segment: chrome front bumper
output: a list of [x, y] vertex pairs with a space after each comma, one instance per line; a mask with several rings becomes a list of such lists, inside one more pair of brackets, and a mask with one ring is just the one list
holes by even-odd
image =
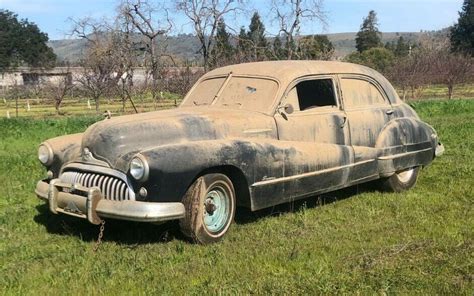
[[[43, 180], [38, 182], [35, 191], [36, 194], [40, 199], [48, 201], [50, 211], [56, 214], [62, 213], [86, 219], [93, 224], [99, 224], [102, 218], [110, 218], [124, 220], [143, 222], [158, 222], [184, 218], [185, 210], [184, 205], [179, 202], [166, 202], [162, 203], [156, 202], [145, 202], [129, 200], [117, 201], [104, 199], [100, 191], [97, 187], [90, 188], [84, 187], [78, 184], [71, 184], [62, 182], [58, 179], [53, 179], [49, 184]], [[62, 191], [65, 187], [70, 193]], [[78, 194], [73, 193], [82, 193], [82, 195]]]

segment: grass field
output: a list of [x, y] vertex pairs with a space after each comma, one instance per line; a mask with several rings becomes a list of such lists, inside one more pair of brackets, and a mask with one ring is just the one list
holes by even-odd
[[92, 250], [99, 228], [82, 220], [50, 214], [44, 204], [33, 193], [36, 181], [45, 174], [36, 158], [37, 145], [46, 138], [80, 131], [99, 118], [89, 117], [56, 118], [41, 120], [21, 118], [0, 121], [0, 294], [37, 295], [88, 294], [264, 294], [419, 294], [474, 295], [474, 100], [417, 101], [414, 106], [422, 118], [437, 129], [446, 148], [446, 153], [422, 172], [416, 187], [410, 191], [398, 194], [382, 193], [359, 186], [254, 213], [239, 210], [234, 227], [222, 243], [209, 246], [192, 245], [183, 240], [174, 222], [160, 226], [108, 220], [105, 226], [104, 242], [96, 254]]

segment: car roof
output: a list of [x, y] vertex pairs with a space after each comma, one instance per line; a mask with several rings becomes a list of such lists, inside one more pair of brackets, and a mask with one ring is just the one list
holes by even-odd
[[246, 75], [265, 76], [274, 78], [281, 82], [284, 87], [299, 77], [311, 75], [338, 74], [356, 74], [369, 76], [377, 81], [383, 88], [392, 103], [399, 102], [398, 95], [386, 78], [378, 72], [370, 68], [360, 65], [349, 63], [334, 61], [293, 60], [285, 60], [283, 61], [267, 61], [246, 63], [231, 65], [215, 69], [207, 73], [203, 78], [218, 75], [226, 75], [231, 72], [235, 75]]

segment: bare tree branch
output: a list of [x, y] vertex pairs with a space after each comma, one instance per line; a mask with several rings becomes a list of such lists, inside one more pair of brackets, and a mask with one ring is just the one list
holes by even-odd
[[240, 0], [226, 0], [222, 1], [216, 0], [175, 0], [176, 8], [177, 10], [182, 12], [189, 19], [193, 26], [196, 35], [200, 43], [200, 52], [202, 56], [205, 69], [208, 69], [210, 61], [210, 57], [219, 20], [229, 13], [232, 13], [242, 9], [239, 5], [243, 2]]
[[275, 14], [274, 19], [279, 23], [279, 31], [278, 35], [282, 34], [285, 40], [285, 45], [287, 49], [287, 59], [292, 59], [296, 53], [297, 43], [297, 36], [299, 36], [302, 23], [318, 22], [325, 28], [327, 25], [326, 13], [323, 9], [323, 0], [271, 0], [271, 11]]

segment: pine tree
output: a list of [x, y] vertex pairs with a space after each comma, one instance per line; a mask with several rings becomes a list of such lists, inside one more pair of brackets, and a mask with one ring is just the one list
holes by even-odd
[[334, 51], [334, 46], [326, 35], [309, 35], [301, 38], [299, 45], [299, 55], [301, 59], [316, 60], [328, 60], [332, 58]]
[[282, 42], [281, 41], [280, 36], [276, 36], [273, 42], [272, 48], [273, 50], [272, 60], [281, 60], [286, 58], [285, 50], [282, 46]]
[[356, 38], [356, 47], [359, 53], [372, 48], [381, 46], [381, 34], [377, 26], [378, 26], [377, 19], [375, 11], [371, 10], [366, 18], [364, 18], [363, 22], [359, 31]]
[[234, 53], [234, 49], [230, 42], [230, 35], [227, 31], [225, 22], [223, 18], [218, 21], [215, 40], [215, 44], [211, 52], [211, 56], [213, 61], [213, 65], [222, 66], [228, 64], [231, 60]]
[[237, 48], [238, 53], [240, 62], [243, 62], [248, 61], [248, 57], [250, 49], [250, 42], [248, 39], [248, 35], [244, 27], [241, 27], [240, 30], [238, 37]]
[[396, 57], [403, 57], [408, 56], [410, 48], [410, 44], [407, 42], [405, 42], [405, 39], [401, 36], [400, 36], [393, 51]]
[[450, 40], [451, 46], [452, 51], [459, 52], [463, 52], [474, 56], [474, 0], [464, 0], [462, 10], [459, 15], [458, 23], [453, 26], [451, 30]]
[[251, 44], [251, 52], [253, 60], [257, 61], [260, 60], [264, 60], [266, 57], [267, 46], [268, 46], [265, 36], [265, 27], [260, 18], [258, 12], [255, 12], [252, 17], [249, 27], [248, 35], [248, 39]]

